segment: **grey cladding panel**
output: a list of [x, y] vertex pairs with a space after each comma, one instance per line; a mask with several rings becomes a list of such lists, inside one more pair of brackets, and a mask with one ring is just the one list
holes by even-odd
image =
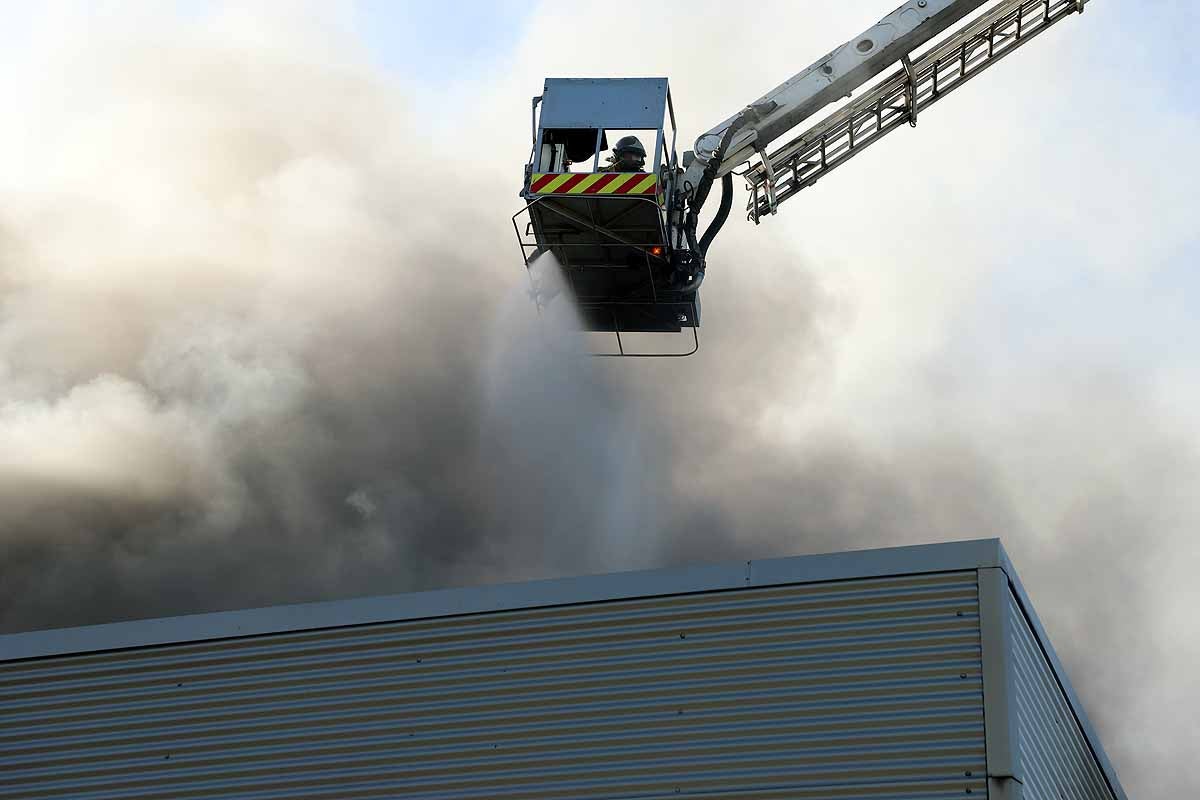
[[1015, 679], [1015, 705], [1020, 771], [1024, 780], [1024, 800], [1113, 800], [1114, 796], [1082, 730], [1018, 602], [1009, 593], [1008, 604], [1012, 634], [1011, 646]]
[[817, 798], [905, 800], [983, 796], [985, 759], [976, 572], [854, 580], [528, 609], [46, 658], [0, 665], [0, 798], [87, 800], [129, 798], [523, 798]]

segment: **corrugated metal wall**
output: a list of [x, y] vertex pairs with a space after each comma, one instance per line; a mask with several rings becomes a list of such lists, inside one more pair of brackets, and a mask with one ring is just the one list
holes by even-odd
[[1008, 610], [1013, 638], [1011, 645], [1015, 678], [1015, 699], [1017, 738], [1025, 800], [1112, 800], [1113, 796], [1084, 735], [1026, 618], [1011, 592], [1008, 596]]
[[44, 659], [0, 665], [0, 797], [5, 798], [466, 798], [839, 798], [958, 798], [986, 793], [977, 579], [969, 572], [914, 577], [858, 580], [525, 610]]

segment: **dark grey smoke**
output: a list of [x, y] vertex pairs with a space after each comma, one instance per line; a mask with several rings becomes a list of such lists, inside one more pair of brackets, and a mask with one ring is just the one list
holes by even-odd
[[[1133, 374], [1096, 364], [1021, 372], [1000, 390], [973, 360], [950, 354], [932, 359], [930, 383], [903, 405], [854, 413], [828, 414], [845, 299], [811, 277], [788, 246], [734, 231], [713, 249], [702, 354], [688, 361], [612, 365], [559, 354], [540, 336], [506, 224], [514, 187], [445, 184], [456, 153], [442, 152], [386, 85], [343, 54], [284, 36], [248, 48], [236, 20], [226, 29], [98, 39], [42, 66], [40, 91], [27, 100], [25, 138], [9, 143], [0, 211], [0, 628], [9, 631], [585, 572], [988, 536], [1004, 536], [1134, 796], [1183, 796], [1195, 780], [1167, 766], [1200, 745], [1181, 708], [1195, 709], [1200, 692], [1187, 665], [1199, 653], [1185, 588], [1162, 583], [1173, 561], [1195, 553], [1197, 453], [1191, 436], [1161, 420]], [[758, 268], [742, 264], [751, 241]]]

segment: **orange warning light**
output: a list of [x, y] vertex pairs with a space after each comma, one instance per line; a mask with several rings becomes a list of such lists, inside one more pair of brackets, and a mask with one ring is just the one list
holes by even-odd
[[659, 246], [654, 246], [649, 249], [652, 256], [661, 256], [663, 252], [663, 247]]

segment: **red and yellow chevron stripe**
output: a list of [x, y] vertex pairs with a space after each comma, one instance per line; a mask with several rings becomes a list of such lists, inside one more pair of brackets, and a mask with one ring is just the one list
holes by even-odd
[[654, 196], [658, 190], [657, 175], [641, 173], [532, 173], [529, 193], [538, 195], [555, 194], [586, 195], [621, 195]]

